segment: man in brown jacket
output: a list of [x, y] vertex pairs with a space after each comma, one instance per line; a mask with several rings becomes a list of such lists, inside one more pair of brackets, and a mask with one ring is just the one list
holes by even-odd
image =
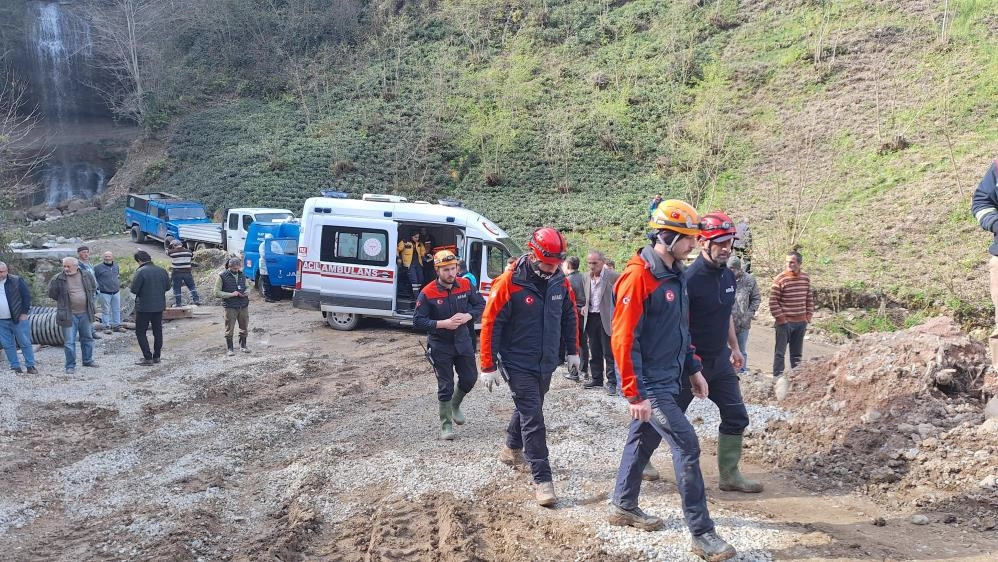
[[813, 294], [811, 290], [809, 276], [801, 270], [802, 256], [798, 251], [792, 251], [787, 254], [786, 269], [775, 278], [772, 285], [769, 300], [770, 311], [775, 320], [776, 337], [773, 367], [773, 372], [777, 398], [784, 399], [790, 383], [782, 377], [785, 366], [785, 353], [789, 344], [791, 369], [796, 367], [802, 359], [804, 337], [815, 308]]
[[50, 282], [47, 293], [49, 297], [56, 301], [57, 307], [56, 320], [63, 332], [65, 344], [65, 374], [74, 374], [76, 365], [75, 346], [79, 337], [82, 356], [82, 366], [87, 367], [98, 367], [93, 358], [94, 341], [92, 335], [92, 328], [96, 312], [94, 297], [96, 290], [96, 283], [93, 276], [81, 272], [77, 258], [67, 257], [62, 260], [62, 272], [54, 277]]

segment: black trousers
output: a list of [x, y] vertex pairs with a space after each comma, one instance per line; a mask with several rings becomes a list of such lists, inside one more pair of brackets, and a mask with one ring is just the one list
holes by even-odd
[[466, 355], [456, 354], [451, 350], [432, 348], [430, 352], [433, 359], [438, 385], [438, 401], [445, 402], [452, 400], [454, 389], [454, 375], [457, 371], [457, 386], [466, 394], [472, 390], [478, 378], [478, 370], [475, 355]]
[[588, 342], [590, 372], [593, 382], [602, 384], [606, 374], [606, 382], [616, 386], [615, 366], [610, 343], [610, 336], [604, 331], [600, 313], [594, 313], [590, 312], [587, 317], [585, 329]]
[[781, 376], [785, 367], [785, 354], [789, 344], [790, 364], [791, 368], [794, 368], [801, 362], [803, 350], [804, 337], [806, 333], [807, 326], [807, 322], [789, 322], [775, 327], [775, 333], [776, 331], [773, 370], [773, 376]]
[[[136, 312], [136, 322], [135, 329], [137, 341], [145, 359], [158, 359], [161, 355], [163, 340], [162, 326], [163, 320], [163, 312]], [[152, 352], [150, 349], [146, 333], [150, 325], [152, 329], [154, 342]]]
[[272, 300], [278, 300], [274, 295], [274, 290], [271, 284], [269, 279], [269, 275], [260, 275], [260, 280], [262, 292], [265, 299]]
[[[703, 367], [702, 373], [708, 384], [708, 397], [718, 408], [721, 420], [718, 429], [719, 434], [732, 435], [742, 435], [749, 424], [749, 419], [740, 389], [739, 378], [730, 362], [730, 353], [723, 353], [719, 356], [702, 358]], [[683, 376], [681, 382], [681, 390], [677, 403], [684, 413], [694, 398], [689, 377]]]
[[[577, 311], [577, 319], [578, 337], [580, 361], [580, 371], [583, 373], [588, 373], [588, 367], [589, 355], [587, 337], [585, 331], [585, 320], [581, 313]], [[559, 363], [564, 363], [567, 356], [567, 350], [563, 339], [559, 348]]]

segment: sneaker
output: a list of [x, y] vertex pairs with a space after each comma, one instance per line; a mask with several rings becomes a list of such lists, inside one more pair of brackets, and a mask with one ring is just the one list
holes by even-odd
[[20, 374], [23, 374], [24, 372], [21, 367], [17, 366], [19, 367], [12, 367], [11, 370], [12, 372]]
[[578, 382], [580, 379], [579, 375], [579, 371], [573, 367], [569, 367], [564, 377], [569, 380]]
[[154, 363], [152, 359], [147, 359], [143, 358], [135, 363], [136, 365], [143, 366], [152, 366]]
[[109, 327], [104, 329], [104, 333], [105, 335], [109, 335], [113, 332], [112, 328]]
[[615, 526], [629, 526], [646, 531], [655, 531], [662, 528], [663, 522], [661, 518], [644, 513], [640, 508], [625, 509], [614, 504], [610, 504], [608, 519], [609, 524]]
[[535, 497], [539, 505], [545, 507], [553, 507], [558, 501], [552, 482], [535, 483]]
[[98, 364], [93, 361], [89, 361], [91, 362], [85, 362], [82, 364], [84, 367], [93, 368], [97, 368]]
[[161, 358], [159, 357], [153, 357], [152, 361], [153, 361], [154, 364], [158, 364], [161, 362]]
[[607, 383], [604, 388], [607, 395], [611, 396], [615, 396], [617, 395], [616, 384], [614, 383]]
[[230, 357], [235, 355], [235, 353], [234, 349], [230, 348], [228, 348], [227, 351], [227, 356], [231, 356]]
[[641, 480], [648, 481], [656, 481], [660, 479], [660, 475], [656, 468], [652, 464], [649, 460], [646, 464], [642, 472]]
[[250, 353], [251, 351], [246, 347], [241, 347], [240, 350], [241, 351], [245, 353]]
[[29, 374], [38, 374], [38, 371], [36, 367], [34, 366], [30, 366], [29, 368], [28, 366], [26, 372]]
[[730, 559], [737, 554], [734, 548], [718, 536], [714, 530], [692, 538], [691, 551], [696, 555], [709, 562], [719, 562]]
[[70, 375], [76, 374], [75, 373], [75, 369], [73, 368], [66, 368], [65, 370], [65, 374]]
[[124, 327], [120, 326], [117, 326], [113, 328], [113, 331], [116, 332], [121, 333], [126, 331]]
[[590, 380], [582, 385], [584, 389], [598, 389], [603, 388], [603, 381]]

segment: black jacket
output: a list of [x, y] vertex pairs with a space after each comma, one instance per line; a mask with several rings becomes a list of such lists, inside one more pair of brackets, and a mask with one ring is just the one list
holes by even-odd
[[727, 358], [730, 354], [728, 339], [732, 312], [736, 299], [736, 279], [733, 271], [724, 266], [717, 267], [708, 262], [701, 254], [686, 271], [687, 291], [689, 299], [689, 327], [692, 343], [700, 357], [719, 358]]
[[19, 316], [29, 314], [31, 303], [31, 293], [26, 283], [23, 278], [9, 273], [7, 279], [3, 286], [11, 315], [12, 322], [16, 324], [19, 320]]
[[168, 273], [162, 268], [150, 262], [140, 265], [133, 278], [130, 290], [136, 297], [135, 312], [150, 313], [163, 312], [166, 308], [166, 292], [172, 288]]
[[474, 319], [468, 323], [472, 325], [480, 319], [485, 307], [485, 300], [465, 277], [457, 277], [452, 289], [446, 289], [437, 279], [422, 289], [417, 299], [414, 317], [414, 327], [419, 330], [429, 332], [428, 342], [430, 349], [438, 349], [461, 355], [474, 355], [474, 344], [470, 330], [462, 326], [455, 330], [436, 329], [436, 321], [448, 319], [457, 313], [469, 313]]
[[990, 254], [998, 256], [998, 159], [989, 168], [977, 188], [972, 199], [971, 211], [982, 228], [994, 235], [994, 239], [989, 249]]

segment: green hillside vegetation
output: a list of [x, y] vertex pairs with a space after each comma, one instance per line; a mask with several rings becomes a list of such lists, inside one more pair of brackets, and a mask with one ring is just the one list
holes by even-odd
[[[780, 268], [784, 250], [798, 245], [826, 303], [849, 302], [853, 293], [882, 295], [912, 308], [949, 311], [968, 323], [987, 321], [986, 234], [978, 230], [969, 212], [969, 198], [998, 145], [998, 1], [745, 1], [467, 0], [355, 2], [344, 0], [297, 0], [323, 17], [272, 19], [243, 26], [253, 0], [227, 0], [217, 18], [191, 23], [168, 44], [169, 64], [155, 103], [143, 120], [153, 136], [165, 140], [166, 149], [126, 187], [135, 190], [164, 190], [198, 198], [214, 209], [242, 204], [296, 207], [322, 189], [403, 194], [415, 199], [458, 197], [520, 238], [542, 223], [567, 231], [577, 253], [589, 246], [603, 247], [620, 262], [642, 241], [648, 200], [657, 192], [694, 201], [702, 211], [720, 208], [751, 220], [756, 244], [755, 272], [764, 280]], [[65, 220], [59, 230], [105, 230], [96, 220], [117, 215], [113, 207], [101, 214]]]

